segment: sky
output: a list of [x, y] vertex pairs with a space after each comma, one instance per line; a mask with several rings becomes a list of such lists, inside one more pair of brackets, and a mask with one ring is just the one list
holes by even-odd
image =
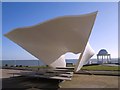
[[[14, 3], [10, 2], [11, 3], [5, 2], [3, 3], [2, 4], [2, 59], [5, 60], [26, 60], [37, 59], [29, 53], [13, 42], [11, 41], [3, 35], [5, 34], [16, 28], [34, 25], [56, 17], [68, 15], [78, 15], [90, 13], [96, 11], [98, 11], [98, 16], [97, 14], [96, 20], [89, 39], [89, 43], [90, 43], [95, 52], [95, 54], [92, 58], [96, 58], [96, 54], [98, 53], [100, 49], [105, 49], [110, 53], [112, 58], [117, 58], [118, 56], [118, 4], [114, 2], [101, 2], [103, 3], [97, 2], [73, 2], [55, 2], [52, 3], [48, 2], [41, 2], [37, 3], [29, 2], [18, 2]], [[66, 59], [75, 59], [79, 57], [79, 54], [76, 55], [72, 53], [67, 53], [66, 55]]]
[[[119, 49], [120, 43], [120, 39], [118, 42], [118, 57], [120, 57], [120, 47]], [[120, 1], [118, 5], [118, 12], [119, 10], [118, 15], [119, 17], [120, 15]], [[118, 29], [120, 29], [120, 22], [120, 18], [118, 18]], [[118, 32], [118, 38], [120, 38], [120, 30]]]
[[[2, 60], [2, 42], [1, 44], [2, 40], [2, 4], [0, 2], [0, 60]], [[1, 64], [0, 63], [0, 65], [1, 65]]]
[[0, 0], [3, 2], [119, 2], [119, 0]]

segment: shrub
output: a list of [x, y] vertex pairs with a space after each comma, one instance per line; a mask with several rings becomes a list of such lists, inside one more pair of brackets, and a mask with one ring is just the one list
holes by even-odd
[[19, 67], [22, 67], [22, 65], [19, 65]]
[[9, 64], [5, 64], [6, 68], [8, 65]]

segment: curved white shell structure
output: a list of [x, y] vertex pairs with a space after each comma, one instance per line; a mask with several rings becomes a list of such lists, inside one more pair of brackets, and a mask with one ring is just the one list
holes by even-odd
[[77, 64], [75, 68], [75, 72], [79, 70], [83, 65], [93, 54], [93, 52], [90, 47], [87, 43], [96, 17], [97, 12], [93, 12], [95, 13], [85, 14], [87, 15], [69, 16], [59, 17], [42, 23], [34, 26], [21, 28], [16, 29], [10, 32], [5, 35], [7, 37], [11, 40], [16, 43], [23, 48], [36, 57], [41, 60], [46, 64], [53, 67], [60, 66], [66, 67], [66, 63], [65, 61], [64, 54], [68, 52], [72, 52], [76, 54], [79, 53], [81, 53], [78, 64]]
[[86, 62], [93, 56], [95, 52], [94, 51], [89, 44], [88, 42], [86, 46], [86, 47], [83, 53], [81, 54], [77, 64], [75, 67], [75, 72], [79, 71]]
[[49, 65], [50, 66], [54, 68], [59, 67], [66, 67], [66, 65], [65, 56], [63, 54], [62, 56]]

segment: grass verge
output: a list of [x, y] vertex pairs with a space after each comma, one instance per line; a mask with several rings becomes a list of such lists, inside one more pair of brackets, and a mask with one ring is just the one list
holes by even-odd
[[109, 66], [99, 65], [95, 65], [93, 66], [83, 66], [81, 70], [99, 70], [112, 71], [120, 71], [120, 66]]

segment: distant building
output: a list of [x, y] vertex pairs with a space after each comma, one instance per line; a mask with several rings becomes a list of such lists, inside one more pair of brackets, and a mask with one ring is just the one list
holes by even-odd
[[97, 55], [97, 59], [99, 64], [108, 63], [110, 63], [111, 58], [111, 54], [108, 54], [107, 50], [103, 49], [101, 49], [98, 53]]

